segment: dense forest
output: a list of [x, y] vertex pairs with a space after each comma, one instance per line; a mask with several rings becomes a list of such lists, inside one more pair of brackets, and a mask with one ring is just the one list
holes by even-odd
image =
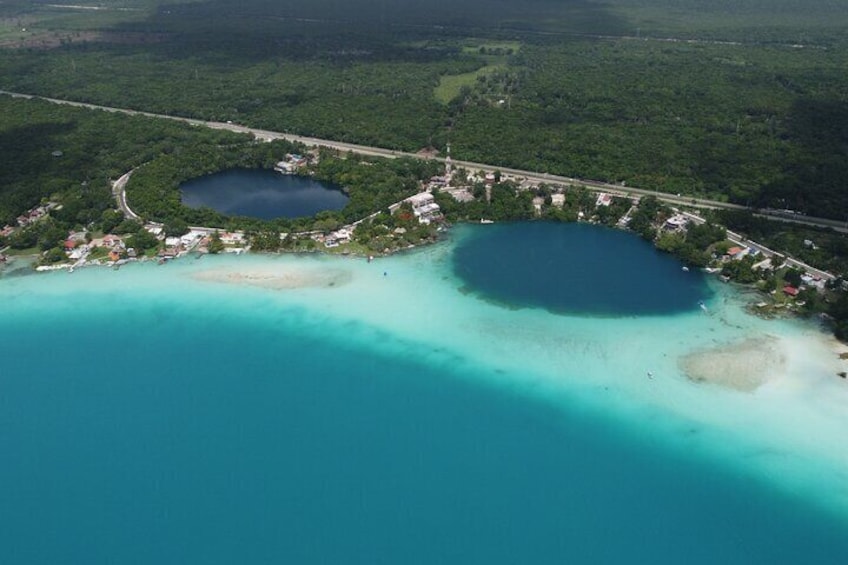
[[155, 112], [234, 122], [271, 129], [406, 150], [445, 146], [449, 140], [456, 158], [615, 182], [662, 191], [707, 196], [748, 205], [789, 209], [841, 219], [848, 215], [848, 193], [843, 187], [848, 169], [848, 0], [747, 0], [703, 2], [695, 0], [535, 0], [527, 3], [505, 0], [363, 1], [220, 0], [190, 1], [123, 0], [119, 5], [135, 11], [83, 10], [20, 0], [0, 5], [0, 88]]
[[221, 145], [248, 143], [252, 138], [227, 132], [197, 128], [175, 122], [59, 106], [39, 101], [21, 100], [0, 96], [0, 153], [3, 163], [0, 172], [0, 225], [15, 224], [16, 216], [49, 198], [63, 205], [60, 215], [73, 224], [84, 225], [97, 220], [105, 209], [113, 207], [110, 182], [133, 168], [165, 155], [195, 147], [217, 147]]

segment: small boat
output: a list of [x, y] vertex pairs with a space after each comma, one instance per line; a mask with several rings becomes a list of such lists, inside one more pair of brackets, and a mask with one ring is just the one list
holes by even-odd
[[688, 266], [683, 266], [682, 269], [683, 272], [689, 272], [689, 270]]
[[705, 312], [708, 312], [708, 308], [707, 307], [703, 301], [699, 301], [698, 303], [700, 308]]

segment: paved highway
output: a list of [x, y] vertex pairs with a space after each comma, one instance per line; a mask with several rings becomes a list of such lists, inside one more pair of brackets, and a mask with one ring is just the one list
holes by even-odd
[[[757, 209], [735, 204], [706, 199], [660, 193], [654, 191], [591, 180], [567, 177], [467, 161], [453, 160], [453, 165], [471, 170], [487, 172], [499, 171], [505, 175], [524, 178], [535, 183], [541, 183], [585, 186], [588, 190], [610, 192], [623, 196], [654, 196], [668, 204], [710, 209], [731, 209], [756, 211], [760, 216], [770, 219], [819, 227], [831, 228], [844, 233], [848, 232], [848, 223], [829, 219], [798, 215], [790, 217], [783, 215], [763, 213]], [[316, 147], [326, 147], [342, 151], [349, 151], [365, 155], [392, 158], [404, 157], [423, 158], [419, 155], [412, 153], [278, 132], [247, 127], [229, 122], [215, 122], [98, 105], [0, 90], [0, 94], [17, 98], [45, 100], [52, 103], [125, 114], [172, 120], [199, 126], [253, 135], [257, 139], [268, 140], [283, 139]], [[445, 162], [445, 158], [435, 157], [434, 160]]]

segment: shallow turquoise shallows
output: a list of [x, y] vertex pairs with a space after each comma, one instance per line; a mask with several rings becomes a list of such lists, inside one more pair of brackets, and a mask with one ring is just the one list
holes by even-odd
[[[544, 312], [509, 311], [457, 291], [464, 283], [451, 275], [453, 244], [383, 260], [312, 258], [208, 258], [114, 270], [99, 269], [0, 280], [0, 564], [259, 564], [478, 564], [647, 563], [658, 564], [845, 563], [848, 556], [848, 518], [816, 500], [821, 491], [786, 488], [782, 475], [757, 455], [773, 443], [745, 427], [734, 435], [687, 412], [690, 404], [711, 412], [759, 397], [700, 388], [669, 372], [647, 382], [641, 366], [630, 376], [604, 365], [601, 342], [560, 341], [569, 351], [552, 381], [543, 376], [561, 352], [544, 353], [520, 342], [531, 326], [557, 337], [559, 331], [605, 332], [595, 327], [619, 328], [616, 339], [635, 341], [639, 324], [679, 324], [710, 342], [728, 326], [698, 312], [647, 321], [568, 318]], [[830, 461], [811, 457], [802, 461], [827, 489], [836, 489]], [[729, 461], [721, 450], [737, 438], [749, 456]], [[481, 334], [503, 323], [516, 327], [516, 335]], [[599, 371], [567, 361], [592, 358]], [[527, 358], [509, 353], [510, 343], [519, 343]], [[753, 320], [745, 331], [759, 331], [761, 321]], [[774, 333], [796, 331], [777, 324]], [[553, 360], [536, 365], [541, 354]]]

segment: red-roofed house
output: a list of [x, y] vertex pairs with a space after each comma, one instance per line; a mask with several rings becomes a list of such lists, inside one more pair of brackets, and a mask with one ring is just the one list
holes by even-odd
[[786, 295], [790, 296], [795, 297], [800, 293], [799, 289], [790, 285], [786, 285], [783, 289], [783, 291]]
[[64, 242], [64, 246], [65, 250], [71, 250], [75, 248], [76, 248], [78, 242], [72, 239], [69, 239]]

